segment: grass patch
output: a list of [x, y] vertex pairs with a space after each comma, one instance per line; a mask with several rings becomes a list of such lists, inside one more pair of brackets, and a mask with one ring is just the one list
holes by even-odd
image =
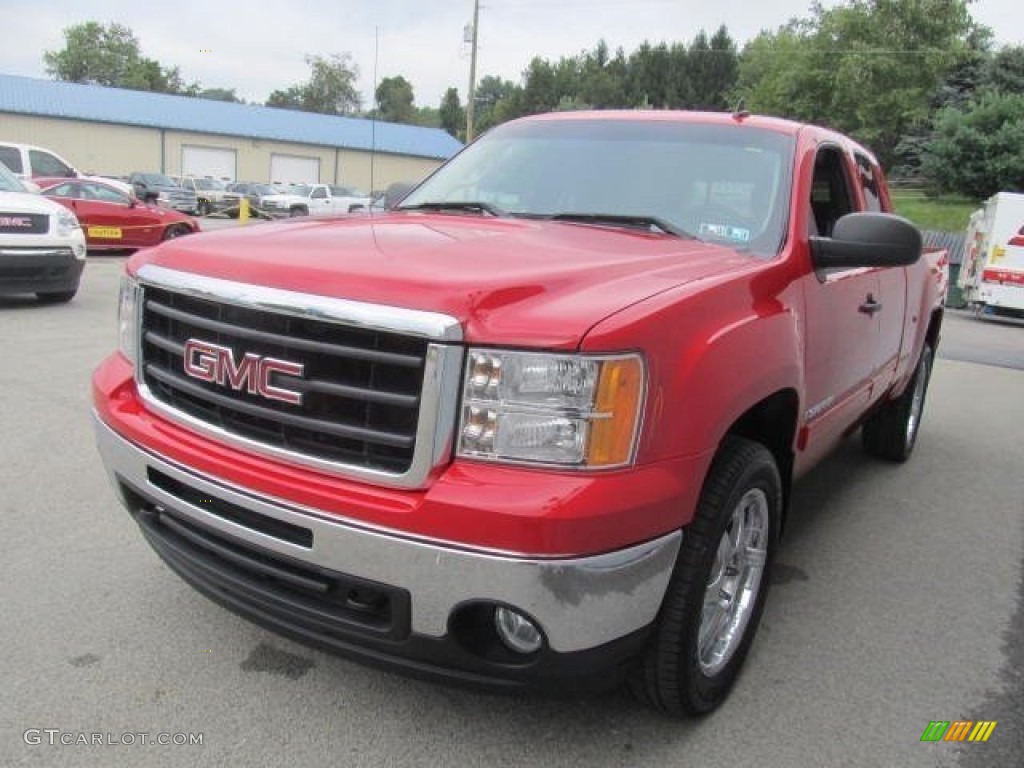
[[926, 197], [923, 192], [915, 190], [892, 190], [891, 195], [895, 212], [913, 222], [921, 229], [954, 232], [963, 232], [966, 228], [970, 215], [983, 204], [965, 198], [949, 197]]

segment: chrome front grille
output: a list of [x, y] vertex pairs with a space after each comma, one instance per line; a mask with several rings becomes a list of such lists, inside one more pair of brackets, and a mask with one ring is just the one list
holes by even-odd
[[[192, 276], [150, 266], [143, 267], [137, 378], [145, 398], [159, 410], [248, 448], [331, 471], [400, 486], [421, 486], [433, 468], [446, 459], [449, 448], [462, 347], [442, 344], [410, 323], [399, 322], [395, 329], [365, 321], [374, 314], [374, 305], [338, 302], [339, 312], [327, 315], [315, 304], [330, 303], [329, 299]], [[273, 371], [264, 382], [272, 386], [271, 394], [259, 386], [257, 368], [263, 360], [288, 363], [293, 372]], [[442, 316], [383, 307], [383, 318], [425, 315], [433, 321]], [[450, 341], [458, 335], [458, 324], [449, 319], [440, 335]], [[202, 345], [221, 354], [219, 361], [194, 349]], [[220, 365], [228, 372], [196, 376]], [[294, 402], [273, 396], [273, 391], [286, 391]], [[192, 350], [186, 367], [186, 345]], [[346, 322], [346, 310], [356, 310]]]

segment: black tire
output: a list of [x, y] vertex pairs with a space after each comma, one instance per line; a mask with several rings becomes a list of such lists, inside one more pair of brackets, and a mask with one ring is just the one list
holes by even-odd
[[164, 233], [162, 239], [165, 241], [193, 233], [190, 227], [184, 224], [175, 225], [169, 226]]
[[304, 216], [308, 215], [308, 210], [305, 208], [296, 206], [290, 209], [289, 213], [290, 217], [297, 217]]
[[[690, 716], [706, 714], [724, 701], [737, 677], [757, 629], [766, 599], [770, 569], [778, 541], [783, 497], [781, 477], [773, 456], [763, 445], [740, 437], [727, 437], [715, 458], [701, 493], [694, 521], [684, 530], [681, 548], [657, 621], [653, 639], [628, 685], [639, 699], [670, 714]], [[700, 644], [705, 617], [705, 599], [713, 572], [723, 577], [722, 583], [715, 587], [722, 599], [711, 604], [707, 617], [710, 622], [725, 615], [726, 624], [708, 633], [718, 639], [725, 627], [734, 626], [734, 634], [725, 633], [724, 650], [715, 643]], [[723, 578], [731, 573], [725, 562], [736, 563], [728, 553], [734, 533], [738, 540], [743, 536], [736, 523], [737, 517], [758, 523], [750, 527], [754, 546], [742, 549], [757, 562], [744, 562], [730, 574], [738, 580], [731, 587]], [[738, 586], [746, 588], [734, 589], [732, 602], [726, 600], [728, 589]], [[729, 614], [733, 602], [739, 615], [735, 620]], [[734, 599], [742, 594], [747, 600]]]
[[38, 300], [42, 303], [52, 304], [67, 303], [73, 299], [77, 292], [77, 288], [73, 290], [57, 292], [41, 292], [36, 294]]
[[933, 360], [933, 349], [926, 342], [912, 378], [900, 396], [885, 403], [866, 420], [862, 429], [862, 444], [866, 452], [873, 456], [890, 461], [905, 462], [913, 452], [918, 437]]

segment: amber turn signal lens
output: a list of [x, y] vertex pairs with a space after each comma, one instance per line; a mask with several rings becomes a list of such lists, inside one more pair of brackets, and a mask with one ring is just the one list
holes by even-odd
[[594, 467], [627, 464], [631, 459], [643, 395], [644, 374], [641, 359], [634, 357], [603, 361], [594, 406], [595, 418], [592, 426], [587, 455], [587, 466]]

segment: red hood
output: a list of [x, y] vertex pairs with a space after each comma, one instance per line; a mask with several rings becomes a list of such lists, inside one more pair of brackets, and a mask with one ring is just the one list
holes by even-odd
[[591, 326], [623, 308], [675, 286], [752, 265], [750, 258], [727, 248], [660, 234], [547, 221], [433, 214], [396, 214], [370, 219], [284, 221], [181, 238], [139, 254], [129, 265], [132, 271], [145, 262], [208, 276], [302, 292], [444, 313], [459, 319], [468, 342], [574, 349]]

